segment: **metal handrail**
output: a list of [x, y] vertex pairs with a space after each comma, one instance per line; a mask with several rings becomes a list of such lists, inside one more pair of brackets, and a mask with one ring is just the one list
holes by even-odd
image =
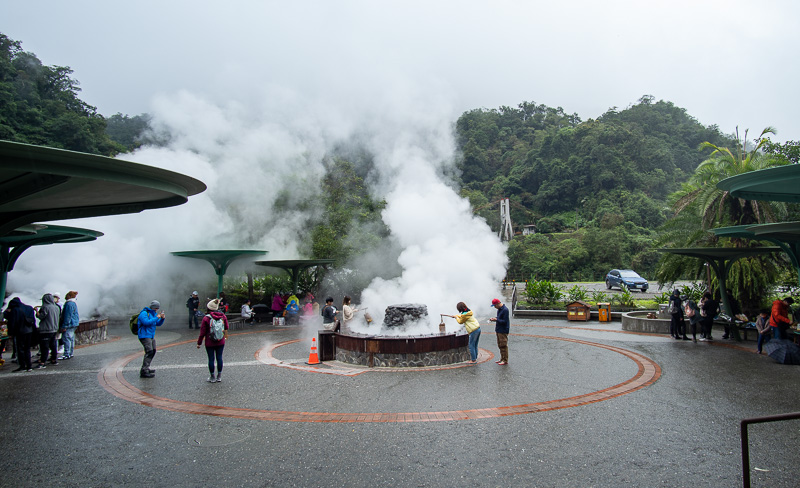
[[772, 422], [790, 420], [796, 420], [800, 419], [800, 411], [792, 413], [744, 419], [740, 422], [742, 458], [743, 482], [744, 488], [750, 488], [750, 467], [749, 456], [748, 433], [747, 427], [751, 424]]

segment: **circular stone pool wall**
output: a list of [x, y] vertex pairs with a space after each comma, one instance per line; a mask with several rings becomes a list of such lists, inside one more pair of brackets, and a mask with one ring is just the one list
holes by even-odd
[[648, 313], [656, 313], [645, 311], [635, 311], [622, 314], [621, 320], [622, 330], [636, 332], [640, 332], [664, 334], [668, 334], [671, 320], [668, 318], [659, 318], [651, 319], [647, 318]]
[[427, 336], [407, 337], [395, 337], [335, 334], [335, 350], [336, 360], [345, 363], [373, 367], [420, 367], [445, 365], [463, 362], [470, 359], [467, 334], [439, 334]]

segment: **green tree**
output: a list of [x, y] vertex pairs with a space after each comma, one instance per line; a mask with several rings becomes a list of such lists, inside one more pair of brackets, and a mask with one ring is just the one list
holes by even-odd
[[696, 202], [696, 210], [699, 214], [701, 226], [705, 229], [721, 226], [754, 224], [773, 221], [784, 216], [786, 212], [786, 206], [780, 203], [738, 199], [716, 187], [717, 183], [726, 178], [753, 171], [784, 164], [785, 162], [761, 150], [766, 141], [765, 134], [776, 133], [773, 128], [767, 127], [761, 133], [753, 150], [748, 150], [747, 131], [745, 131], [744, 140], [740, 139], [737, 127], [736, 136], [737, 146], [733, 151], [726, 147], [721, 147], [706, 141], [700, 145], [701, 150], [708, 149], [712, 150], [708, 158], [699, 165], [689, 184], [682, 189], [674, 208], [676, 213], [680, 213]]
[[124, 149], [105, 135], [106, 120], [91, 106], [79, 98], [80, 87], [79, 82], [71, 77], [73, 72], [69, 67], [57, 66], [44, 66], [34, 54], [22, 50], [21, 44], [0, 33], [0, 138], [13, 141], [47, 146], [109, 156], [115, 155]]
[[114, 141], [126, 147], [127, 151], [131, 151], [141, 146], [145, 142], [144, 138], [150, 124], [151, 116], [147, 114], [142, 114], [132, 117], [118, 113], [106, 119], [107, 124], [106, 129], [106, 134]]
[[352, 258], [361, 255], [378, 245], [381, 239], [388, 235], [388, 230], [381, 221], [380, 214], [386, 202], [374, 201], [370, 196], [363, 179], [358, 173], [355, 163], [335, 157], [328, 165], [326, 174], [322, 181], [321, 196], [321, 219], [312, 226], [309, 254], [314, 258], [335, 259], [334, 267], [342, 267]]
[[768, 138], [764, 142], [764, 150], [769, 153], [778, 158], [784, 159], [787, 163], [796, 164], [800, 163], [800, 141], [788, 141], [782, 144], [774, 143]]

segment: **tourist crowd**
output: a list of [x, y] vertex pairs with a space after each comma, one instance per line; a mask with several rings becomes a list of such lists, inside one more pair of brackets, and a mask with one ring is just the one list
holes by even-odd
[[[47, 293], [42, 296], [40, 305], [33, 306], [23, 303], [19, 297], [15, 297], [9, 301], [7, 308], [3, 312], [3, 319], [0, 328], [0, 365], [4, 364], [3, 353], [11, 351], [11, 361], [17, 363], [18, 367], [12, 372], [29, 372], [35, 369], [45, 369], [48, 365], [57, 365], [59, 360], [67, 360], [73, 358], [76, 330], [81, 323], [76, 302], [78, 291], [69, 291], [65, 297], [66, 301], [61, 305], [61, 295], [57, 293]], [[38, 356], [34, 363], [31, 352], [32, 349], [38, 349]]]

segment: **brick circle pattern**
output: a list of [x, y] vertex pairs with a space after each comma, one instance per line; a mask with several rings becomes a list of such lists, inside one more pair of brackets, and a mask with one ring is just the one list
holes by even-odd
[[[604, 389], [581, 395], [533, 403], [477, 409], [424, 412], [390, 413], [348, 413], [265, 410], [201, 404], [162, 397], [147, 393], [129, 383], [124, 377], [123, 368], [133, 360], [141, 357], [142, 353], [138, 352], [117, 359], [99, 372], [98, 381], [107, 391], [121, 399], [146, 406], [184, 413], [267, 421], [296, 422], [404, 422], [449, 421], [500, 417], [535, 413], [580, 406], [612, 399], [652, 385], [661, 376], [661, 367], [646, 356], [619, 347], [576, 339], [528, 334], [513, 333], [509, 335], [561, 341], [601, 348], [625, 356], [638, 365], [638, 371], [633, 377], [623, 382]], [[167, 345], [159, 349], [195, 342], [191, 340]]]

